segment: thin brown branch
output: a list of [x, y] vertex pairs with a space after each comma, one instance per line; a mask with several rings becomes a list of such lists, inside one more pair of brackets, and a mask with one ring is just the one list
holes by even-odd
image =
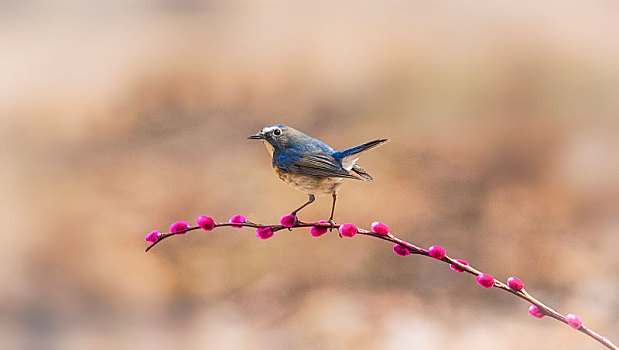
[[[520, 290], [512, 289], [506, 284], [494, 278], [494, 283], [492, 287], [498, 288], [518, 297], [537, 307], [542, 314], [550, 317], [569, 325], [566, 316], [554, 310], [529, 294], [524, 288]], [[269, 227], [275, 232], [286, 229], [290, 230], [294, 229], [311, 227], [313, 226], [334, 229], [339, 229], [341, 225], [315, 222], [311, 223], [296, 221], [292, 227], [287, 227], [280, 224], [272, 225], [264, 225], [251, 222], [239, 223], [215, 223], [213, 228], [233, 226], [238, 226], [254, 228], [265, 228]], [[362, 229], [357, 229], [357, 234], [368, 236], [391, 242], [403, 246], [413, 255], [419, 255], [431, 257], [429, 251], [403, 240], [398, 238], [391, 233], [385, 235]], [[581, 325], [578, 330], [599, 342], [609, 349], [615, 350], [619, 350], [617, 346], [605, 337], [583, 325]], [[468, 264], [464, 264], [446, 255], [440, 259], [434, 259], [455, 266], [464, 272], [477, 276], [483, 273]], [[147, 252], [162, 241], [172, 236], [200, 229], [200, 226], [191, 226], [186, 229], [175, 233], [159, 233], [157, 241], [150, 244], [145, 251]]]

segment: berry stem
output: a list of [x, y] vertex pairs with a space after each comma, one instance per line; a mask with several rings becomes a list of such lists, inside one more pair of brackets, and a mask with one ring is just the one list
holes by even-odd
[[[538, 307], [543, 314], [566, 324], [568, 324], [566, 316], [554, 310], [529, 294], [524, 288], [519, 291], [513, 289], [495, 278], [493, 287], [506, 291]], [[262, 228], [269, 227], [275, 232], [286, 229], [309, 228], [313, 226], [339, 229], [341, 225], [322, 222], [315, 222], [309, 223], [296, 220], [292, 227], [279, 224], [269, 225], [264, 225], [251, 222], [237, 223], [215, 223], [213, 228], [234, 226], [241, 227]], [[369, 236], [401, 245], [407, 249], [413, 255], [420, 255], [432, 258], [428, 251], [415, 245], [396, 237], [392, 233], [382, 234], [375, 233], [361, 228], [357, 228], [357, 234]], [[608, 339], [602, 336], [598, 333], [582, 325], [577, 329], [581, 332], [596, 340], [609, 349], [615, 350], [619, 350], [619, 348]], [[456, 266], [461, 270], [475, 276], [482, 274], [482, 272], [469, 265], [464, 264], [446, 255], [439, 261]], [[172, 236], [179, 234], [183, 234], [190, 231], [201, 229], [201, 226], [190, 226], [183, 230], [173, 233], [159, 233], [159, 239], [148, 246], [145, 251], [147, 252], [162, 241]]]

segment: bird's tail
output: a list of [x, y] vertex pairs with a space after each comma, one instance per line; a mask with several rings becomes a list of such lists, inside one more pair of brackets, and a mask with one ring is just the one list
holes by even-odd
[[371, 141], [364, 144], [360, 145], [344, 150], [335, 152], [333, 156], [338, 159], [344, 159], [359, 153], [373, 148], [385, 143], [388, 139], [379, 139], [377, 140]]
[[373, 181], [372, 177], [359, 166], [355, 163], [358, 159], [357, 153], [358, 154], [362, 152], [373, 148], [385, 143], [388, 139], [378, 139], [367, 143], [344, 150], [333, 153], [333, 157], [337, 159], [341, 162], [343, 168], [348, 171], [353, 171], [360, 176], [363, 180], [368, 181]]

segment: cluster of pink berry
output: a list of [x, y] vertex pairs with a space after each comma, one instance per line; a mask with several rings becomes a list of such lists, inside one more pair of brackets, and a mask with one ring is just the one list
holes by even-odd
[[[191, 230], [201, 228], [207, 231], [211, 231], [216, 227], [222, 225], [217, 225], [211, 217], [205, 216], [199, 216], [196, 221], [198, 226], [194, 227], [190, 227], [187, 221], [182, 221], [174, 222], [170, 227], [170, 234], [184, 234]], [[315, 237], [321, 236], [327, 232], [329, 228], [327, 221], [322, 220], [317, 223], [324, 225], [318, 225], [310, 227], [310, 234]], [[262, 226], [256, 228], [256, 236], [261, 239], [267, 239], [273, 237], [274, 233], [273, 227], [269, 226]], [[239, 225], [248, 223], [247, 219], [241, 215], [234, 215], [229, 220], [230, 227], [241, 228], [245, 225]], [[285, 215], [280, 220], [281, 226], [288, 228], [294, 227], [297, 221], [296, 217], [292, 215]], [[161, 237], [161, 231], [155, 230], [146, 235], [145, 240], [150, 243], [156, 243]], [[350, 237], [354, 236], [358, 230], [351, 224], [347, 224], [350, 226], [344, 226], [344, 231], [343, 235]]]
[[[174, 222], [170, 227], [170, 234], [184, 234], [189, 231], [200, 228], [207, 231], [211, 231], [216, 227], [226, 224], [216, 224], [212, 218], [207, 216], [199, 216], [196, 221], [197, 227], [190, 227], [187, 221]], [[261, 239], [267, 239], [273, 237], [275, 232], [272, 226], [260, 226], [249, 223], [243, 215], [235, 215], [230, 218], [228, 226], [239, 228], [246, 226], [256, 227], [256, 236]], [[358, 232], [368, 233], [367, 231], [359, 230], [354, 224], [347, 223], [336, 226], [342, 237], [354, 237]], [[401, 256], [409, 256], [413, 252], [418, 253], [424, 251], [409, 244], [409, 247], [397, 242], [393, 247], [394, 252]], [[479, 285], [484, 288], [492, 288], [497, 282], [491, 274], [478, 273], [476, 279]], [[330, 228], [327, 221], [321, 220], [318, 224], [310, 227], [310, 234], [315, 237], [323, 236]], [[382, 236], [389, 236], [389, 227], [382, 222], [372, 222], [371, 227], [371, 234]], [[440, 246], [431, 246], [427, 251], [427, 255], [438, 260], [446, 259], [446, 250]], [[516, 277], [508, 277], [506, 286], [517, 292], [524, 290], [523, 282]], [[295, 215], [284, 215], [280, 220], [281, 227], [288, 228], [294, 228], [298, 221]], [[572, 328], [579, 329], [583, 324], [577, 315], [568, 314], [565, 320]], [[464, 267], [469, 265], [467, 260], [455, 259], [456, 264], [450, 264], [450, 268], [457, 272], [465, 272]], [[531, 305], [528, 311], [533, 317], [541, 318], [547, 314], [536, 305]], [[146, 242], [155, 243], [160, 239], [161, 235], [159, 231], [155, 230], [145, 236]]]
[[[492, 288], [495, 284], [495, 280], [493, 276], [485, 273], [481, 273], [477, 275], [476, 279], [479, 285], [484, 288]], [[445, 249], [439, 246], [431, 246], [428, 250], [428, 255], [433, 258], [440, 260], [446, 256], [446, 252]], [[507, 286], [514, 291], [521, 291], [525, 288], [523, 282], [517, 277], [509, 277], [507, 280]], [[582, 325], [582, 322], [578, 316], [569, 313], [566, 317], [566, 321], [568, 325], [575, 329], [579, 329]], [[395, 244], [393, 248], [394, 252], [401, 256], [406, 256], [412, 253], [406, 246], [399, 244]], [[545, 316], [545, 314], [537, 305], [531, 305], [528, 310], [530, 315], [537, 318], [541, 318]], [[454, 264], [450, 264], [451, 269], [458, 272], [465, 272], [462, 268]], [[462, 265], [467, 266], [470, 264], [465, 260], [455, 259], [455, 261]]]
[[[170, 233], [174, 234], [178, 234], [182, 235], [193, 229], [201, 228], [207, 231], [213, 230], [217, 226], [212, 218], [205, 216], [199, 216], [197, 219], [197, 227], [190, 227], [187, 221], [178, 221], [171, 224], [170, 229]], [[155, 230], [146, 235], [145, 240], [150, 243], [155, 243], [160, 239], [161, 233], [157, 230]]]

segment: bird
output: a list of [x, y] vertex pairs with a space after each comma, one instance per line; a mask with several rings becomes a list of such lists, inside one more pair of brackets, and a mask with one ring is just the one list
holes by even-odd
[[292, 187], [306, 193], [309, 200], [291, 213], [298, 222], [297, 213], [304, 208], [315, 201], [315, 195], [332, 195], [331, 213], [328, 221], [332, 226], [336, 225], [333, 220], [338, 191], [344, 179], [353, 179], [367, 181], [373, 181], [372, 177], [357, 163], [360, 153], [376, 147], [388, 141], [387, 139], [377, 139], [345, 150], [337, 151], [321, 141], [305, 134], [291, 127], [283, 125], [265, 126], [261, 131], [248, 137], [248, 139], [254, 139], [263, 141], [272, 157], [272, 165], [279, 178]]

